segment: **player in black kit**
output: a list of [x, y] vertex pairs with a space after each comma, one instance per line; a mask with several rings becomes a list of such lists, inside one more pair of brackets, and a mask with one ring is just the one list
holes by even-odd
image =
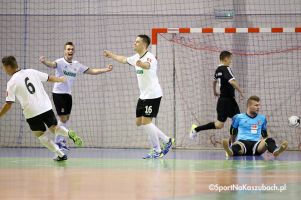
[[[190, 133], [190, 138], [194, 140], [197, 136], [197, 132], [198, 132], [210, 129], [219, 129], [223, 128], [226, 121], [228, 117], [232, 119], [235, 115], [240, 113], [239, 107], [235, 99], [235, 88], [243, 99], [243, 92], [235, 78], [233, 74], [229, 65], [232, 63], [232, 54], [228, 51], [222, 51], [220, 54], [220, 63], [221, 63], [218, 67], [215, 72], [213, 84], [213, 91], [215, 96], [219, 96], [217, 104], [217, 120], [204, 125], [198, 126], [194, 124], [192, 125]], [[220, 95], [217, 91], [216, 87], [218, 82], [220, 86]], [[233, 137], [232, 141], [235, 139]]]

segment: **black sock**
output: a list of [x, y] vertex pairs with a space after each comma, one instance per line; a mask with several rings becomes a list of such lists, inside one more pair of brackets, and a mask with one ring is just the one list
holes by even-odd
[[195, 130], [197, 132], [205, 130], [214, 129], [216, 129], [215, 124], [214, 122], [210, 122], [210, 123], [200, 126], [196, 127]]
[[233, 156], [237, 156], [242, 154], [238, 153], [242, 151], [242, 150], [240, 145], [238, 144], [233, 144], [231, 148], [232, 148], [233, 154]]
[[267, 138], [265, 141], [265, 146], [266, 146], [268, 151], [271, 153], [273, 153], [277, 148], [275, 140], [271, 138]]

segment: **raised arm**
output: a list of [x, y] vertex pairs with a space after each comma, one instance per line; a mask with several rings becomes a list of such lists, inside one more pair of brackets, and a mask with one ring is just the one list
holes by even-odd
[[6, 102], [2, 107], [0, 111], [0, 118], [4, 115], [11, 109], [13, 102]]
[[39, 59], [40, 62], [46, 66], [52, 68], [56, 68], [57, 65], [56, 62], [47, 60], [45, 56], [41, 56]]
[[49, 76], [47, 81], [50, 82], [65, 82], [65, 78], [62, 76], [63, 77], [58, 77], [50, 75], [51, 76]]
[[127, 63], [127, 58], [125, 56], [114, 54], [113, 52], [106, 50], [104, 52], [104, 56], [108, 58], [111, 58], [116, 61], [120, 63], [125, 64]]
[[112, 71], [113, 67], [110, 63], [106, 68], [89, 68], [86, 72], [85, 70], [85, 74], [96, 75], [103, 73]]

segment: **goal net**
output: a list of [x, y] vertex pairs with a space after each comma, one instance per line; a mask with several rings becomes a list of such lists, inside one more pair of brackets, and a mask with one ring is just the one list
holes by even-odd
[[[96, 76], [79, 75], [72, 88], [73, 106], [68, 126], [74, 130], [83, 138], [85, 147], [116, 148], [149, 148], [148, 138], [141, 127], [135, 127], [135, 110], [139, 93], [135, 71], [131, 66], [120, 64], [103, 57], [102, 52], [107, 49], [121, 55], [130, 56], [134, 54], [132, 44], [138, 34], [152, 35], [153, 27], [295, 27], [301, 25], [301, 0], [252, 0], [196, 0], [174, 1], [168, 0], [152, 1], [130, 0], [99, 1], [93, 0], [56, 0], [50, 1], [34, 0], [2, 0], [0, 6], [0, 19], [1, 23], [0, 36], [0, 56], [15, 55], [20, 68], [33, 68], [53, 75], [54, 71], [39, 63], [39, 56], [45, 56], [51, 61], [63, 56], [63, 45], [70, 40], [76, 45], [74, 59], [89, 67], [104, 67], [111, 62], [114, 67], [112, 72]], [[293, 32], [283, 33], [179, 33], [176, 28], [173, 32], [157, 33], [158, 77], [163, 90], [163, 96], [158, 117], [155, 122], [164, 133], [177, 138], [177, 147], [182, 148], [211, 149], [220, 148], [219, 140], [228, 136], [229, 120], [224, 129], [217, 131], [207, 131], [200, 134], [196, 142], [188, 140], [188, 132], [192, 123], [205, 123], [216, 119], [216, 99], [212, 93], [212, 76], [218, 64], [218, 55], [221, 50], [231, 50], [234, 54], [233, 72], [247, 95], [256, 94], [262, 98], [262, 113], [268, 115], [270, 129], [277, 142], [288, 139], [290, 149], [296, 149], [300, 141], [301, 132], [299, 128], [292, 129], [287, 126], [287, 117], [291, 115], [300, 115], [300, 72], [298, 64], [300, 63], [300, 33]], [[8, 113], [0, 119], [0, 147], [41, 147], [40, 143], [32, 134], [23, 116], [21, 106], [16, 102]], [[6, 85], [9, 78], [2, 70], [0, 77], [0, 91], [1, 103], [5, 103]], [[45, 83], [44, 86], [51, 99], [52, 83]], [[239, 102], [241, 110], [245, 111], [245, 101]]]
[[[169, 124], [163, 121], [162, 125], [169, 125], [168, 130], [173, 130], [176, 135], [178, 147], [189, 148], [210, 148], [220, 147], [220, 141], [229, 136], [229, 126], [231, 121], [229, 119], [224, 129], [200, 132], [196, 141], [191, 141], [187, 133], [192, 123], [203, 124], [216, 120], [216, 105], [217, 99], [213, 94], [213, 77], [215, 70], [219, 64], [219, 53], [224, 50], [230, 50], [233, 54], [232, 72], [245, 92], [245, 96], [258, 95], [261, 99], [261, 112], [267, 116], [270, 134], [279, 143], [284, 140], [288, 140], [291, 149], [297, 149], [301, 139], [300, 130], [288, 126], [288, 117], [292, 115], [300, 115], [301, 107], [300, 79], [301, 71], [300, 64], [301, 38], [300, 29], [296, 28], [200, 28], [154, 28], [153, 33], [153, 51], [157, 56], [161, 67], [159, 71], [162, 85], [165, 90], [165, 98], [171, 100], [163, 107], [167, 112], [162, 112], [165, 118], [169, 120]], [[237, 99], [242, 113], [246, 111], [246, 99], [242, 100]]]

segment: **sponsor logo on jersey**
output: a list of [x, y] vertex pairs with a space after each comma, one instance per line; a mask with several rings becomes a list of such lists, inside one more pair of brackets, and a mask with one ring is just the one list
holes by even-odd
[[70, 72], [63, 70], [64, 75], [74, 77], [76, 77], [76, 73]]
[[136, 73], [139, 74], [143, 74], [143, 70], [136, 70]]

